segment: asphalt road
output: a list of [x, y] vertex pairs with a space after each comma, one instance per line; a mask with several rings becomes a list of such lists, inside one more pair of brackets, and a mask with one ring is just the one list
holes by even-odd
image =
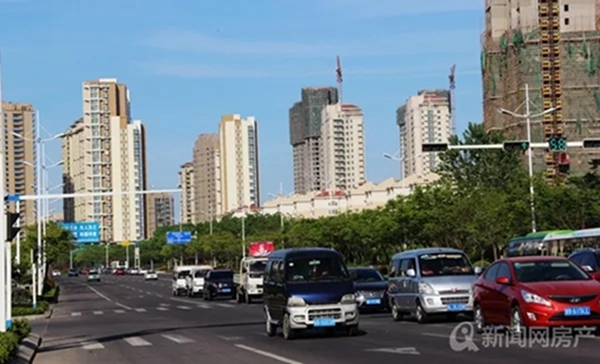
[[537, 342], [527, 341], [523, 349], [515, 343], [501, 347], [477, 335], [472, 342], [475, 350], [465, 349], [463, 336], [459, 336], [459, 347], [451, 348], [450, 337], [454, 328], [469, 323], [443, 322], [420, 325], [410, 320], [394, 323], [389, 314], [365, 314], [361, 316], [361, 335], [354, 337], [340, 335], [329, 337], [319, 334], [305, 336], [292, 341], [286, 341], [281, 337], [267, 337], [260, 303], [248, 305], [226, 300], [206, 302], [200, 298], [172, 297], [170, 287], [171, 281], [167, 278], [147, 282], [140, 276], [103, 276], [102, 282], [87, 284], [84, 277], [61, 279], [61, 297], [43, 337], [42, 347], [35, 360], [35, 364], [91, 363], [162, 364], [166, 362], [182, 364], [202, 362], [208, 364], [236, 363], [259, 364], [283, 363], [292, 364], [331, 364], [370, 363], [399, 359], [408, 364], [415, 363], [443, 364], [459, 361], [463, 363], [521, 363], [529, 361], [563, 364], [576, 358], [579, 363], [592, 363], [600, 354], [600, 338], [567, 339], [560, 348], [556, 341], [542, 340]]

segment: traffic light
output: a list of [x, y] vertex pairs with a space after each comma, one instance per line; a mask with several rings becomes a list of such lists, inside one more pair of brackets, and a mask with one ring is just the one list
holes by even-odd
[[567, 143], [566, 138], [562, 137], [553, 137], [548, 139], [549, 150], [553, 152], [559, 152], [566, 151], [567, 147]]
[[515, 141], [507, 141], [503, 142], [503, 150], [509, 152], [520, 151], [524, 152], [528, 150], [530, 145], [531, 144], [527, 141], [522, 140], [519, 140]]
[[422, 152], [441, 152], [446, 151], [450, 148], [448, 148], [448, 143], [424, 143], [422, 146]]
[[11, 242], [17, 235], [21, 229], [19, 228], [21, 227], [15, 227], [14, 224], [18, 221], [20, 217], [20, 213], [15, 213], [7, 212], [6, 215], [6, 240], [7, 242]]
[[600, 148], [600, 139], [584, 139], [583, 142], [583, 148]]

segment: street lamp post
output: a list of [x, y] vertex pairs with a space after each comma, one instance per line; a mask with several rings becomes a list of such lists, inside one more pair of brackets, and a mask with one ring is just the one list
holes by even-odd
[[553, 107], [537, 114], [531, 114], [530, 105], [529, 87], [527, 83], [525, 86], [525, 102], [526, 112], [525, 114], [521, 114], [501, 108], [497, 110], [502, 114], [514, 117], [520, 119], [525, 119], [527, 130], [528, 152], [529, 187], [530, 196], [531, 226], [532, 232], [536, 232], [537, 228], [535, 206], [535, 194], [533, 178], [533, 158], [531, 128], [531, 118], [537, 118], [560, 109], [560, 107]]

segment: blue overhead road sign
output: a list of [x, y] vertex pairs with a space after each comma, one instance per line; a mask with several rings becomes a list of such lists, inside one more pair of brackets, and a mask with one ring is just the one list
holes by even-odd
[[5, 201], [9, 201], [10, 202], [14, 201], [18, 201], [20, 200], [20, 196], [18, 195], [8, 195], [5, 197]]
[[100, 241], [100, 227], [98, 222], [65, 222], [60, 224], [63, 228], [68, 230], [72, 233], [77, 244], [96, 243]]
[[179, 232], [167, 232], [166, 236], [167, 240], [167, 244], [179, 245], [186, 244], [190, 242], [191, 242], [192, 237], [192, 233], [190, 232], [185, 231], [181, 231]]

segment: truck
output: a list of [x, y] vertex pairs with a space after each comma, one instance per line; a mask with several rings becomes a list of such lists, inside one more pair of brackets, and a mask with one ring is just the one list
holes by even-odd
[[250, 257], [242, 258], [239, 269], [239, 273], [234, 274], [234, 284], [236, 288], [236, 301], [239, 303], [244, 303], [251, 304], [252, 300], [262, 298], [263, 292], [263, 283], [264, 273], [268, 258], [266, 257]]

